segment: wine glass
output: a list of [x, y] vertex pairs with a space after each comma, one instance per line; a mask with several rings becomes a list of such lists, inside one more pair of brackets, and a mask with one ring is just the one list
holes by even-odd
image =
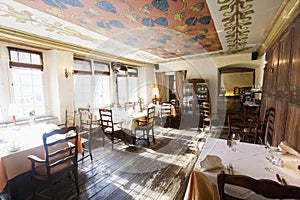
[[240, 141], [240, 135], [237, 133], [233, 133], [231, 136], [231, 142], [232, 150], [236, 152], [237, 151], [238, 151], [236, 148], [237, 145]]

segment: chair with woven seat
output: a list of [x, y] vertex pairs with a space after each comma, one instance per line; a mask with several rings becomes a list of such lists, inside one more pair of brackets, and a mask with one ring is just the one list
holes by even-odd
[[49, 190], [49, 194], [51, 197], [51, 199], [55, 199], [54, 194], [55, 196], [54, 184], [61, 180], [67, 175], [72, 178], [74, 178], [74, 183], [75, 181], [77, 195], [79, 195], [78, 170], [77, 158], [78, 152], [78, 142], [73, 142], [78, 140], [78, 133], [76, 127], [69, 127], [55, 130], [48, 133], [43, 133], [43, 141], [45, 153], [45, 159], [43, 159], [33, 155], [29, 155], [28, 158], [31, 162], [31, 174], [33, 189], [33, 194], [32, 199], [35, 199], [37, 191], [37, 186], [40, 185], [40, 181], [46, 182]]
[[125, 142], [125, 135], [123, 131], [122, 130], [121, 122], [114, 122], [113, 119], [113, 112], [111, 109], [101, 108], [99, 110], [100, 117], [100, 121], [101, 129], [105, 135], [106, 135], [110, 136], [112, 143], [112, 147], [113, 149], [113, 145], [121, 139], [122, 140]]
[[226, 193], [224, 187], [229, 185], [238, 186], [242, 188], [248, 189], [254, 192], [267, 198], [274, 199], [299, 199], [300, 197], [300, 187], [293, 186], [287, 185], [282, 185], [272, 180], [266, 179], [258, 179], [258, 180], [248, 176], [242, 175], [233, 175], [225, 174], [224, 171], [218, 175], [217, 180], [219, 194], [220, 200], [241, 200], [241, 198], [232, 196], [232, 195]]
[[[150, 139], [149, 134], [151, 129], [152, 131], [152, 135], [153, 143], [155, 143], [154, 130], [154, 126], [155, 122], [154, 118], [155, 114], [155, 106], [152, 106], [147, 108], [147, 116], [137, 119], [136, 120], [137, 125], [135, 128], [135, 133], [136, 135], [136, 131], [139, 130], [143, 132], [143, 137], [138, 139], [143, 139], [147, 140], [147, 145], [150, 146]], [[134, 140], [135, 142], [135, 137]]]
[[[98, 122], [94, 123], [93, 120], [93, 115], [91, 111], [90, 113], [90, 109], [86, 108], [80, 108], [78, 109], [80, 122], [79, 130], [79, 134], [81, 138], [81, 141], [83, 145], [83, 151], [81, 160], [82, 159], [83, 159], [89, 156], [90, 156], [90, 159], [93, 160], [91, 144], [92, 134], [94, 132], [100, 132], [100, 127]], [[105, 138], [103, 134], [102, 136], [103, 142], [103, 147]]]

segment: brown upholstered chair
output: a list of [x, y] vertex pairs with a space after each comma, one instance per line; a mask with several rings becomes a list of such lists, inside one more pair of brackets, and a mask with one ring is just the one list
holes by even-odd
[[[78, 172], [78, 166], [77, 162], [78, 148], [78, 133], [76, 127], [69, 127], [55, 130], [51, 132], [43, 134], [43, 141], [45, 152], [45, 159], [43, 159], [33, 155], [29, 155], [28, 158], [31, 162], [31, 174], [33, 189], [33, 198], [34, 200], [37, 192], [37, 185], [41, 183], [38, 181], [43, 181], [47, 182], [49, 193], [52, 199], [56, 199], [55, 198], [54, 184], [63, 178], [67, 175], [73, 175], [76, 187], [77, 195], [79, 195]], [[70, 187], [69, 185], [66, 186]]]
[[221, 200], [238, 200], [242, 199], [238, 197], [234, 197], [226, 193], [224, 189], [225, 185], [231, 185], [238, 186], [244, 188], [246, 188], [258, 194], [271, 199], [299, 199], [300, 197], [300, 187], [286, 185], [282, 185], [277, 182], [271, 180], [265, 179], [260, 179], [258, 180], [248, 176], [242, 175], [233, 175], [225, 174], [224, 171], [219, 174], [217, 178], [218, 188], [220, 199]]
[[[151, 106], [153, 107], [148, 107], [147, 112], [147, 116], [143, 117], [145, 118], [136, 119], [137, 125], [135, 129], [136, 131], [139, 130], [143, 131], [143, 138], [138, 138], [141, 139], [146, 139], [147, 141], [148, 146], [150, 146], [150, 140], [149, 133], [151, 129], [152, 131], [152, 135], [153, 141], [155, 144], [154, 130], [154, 126], [155, 122], [154, 118], [155, 114], [155, 106]], [[146, 136], [145, 134], [146, 132]]]

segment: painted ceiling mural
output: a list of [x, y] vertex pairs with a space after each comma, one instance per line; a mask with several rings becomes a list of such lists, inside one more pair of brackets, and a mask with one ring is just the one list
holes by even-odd
[[57, 17], [108, 37], [139, 50], [145, 51], [163, 58], [173, 58], [222, 50], [222, 47], [220, 42], [212, 19], [205, 0], [138, 0], [110, 0], [108, 1], [94, 0], [16, 0], [15, 1], [41, 11]]

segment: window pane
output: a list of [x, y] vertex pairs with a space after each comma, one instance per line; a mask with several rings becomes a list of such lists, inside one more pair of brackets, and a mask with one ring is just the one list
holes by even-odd
[[90, 61], [77, 59], [74, 59], [74, 70], [85, 71], [91, 71], [91, 65]]
[[96, 62], [94, 62], [94, 70], [97, 71], [105, 72], [109, 72], [109, 65], [104, 63]]
[[40, 64], [38, 65], [42, 64], [41, 60], [41, 56], [38, 54], [31, 54], [31, 63], [34, 64]]
[[79, 108], [81, 107], [86, 108], [90, 106], [92, 106], [93, 101], [92, 94], [92, 76], [90, 75], [75, 75], [74, 78], [74, 100], [75, 108]]
[[46, 110], [43, 87], [42, 76], [42, 71], [38, 70], [25, 69], [19, 68], [12, 68], [12, 76], [14, 100], [18, 107], [19, 112], [17, 116], [20, 119], [29, 117], [29, 113], [31, 110], [35, 110], [38, 116], [44, 115], [46, 114]]
[[19, 61], [18, 56], [18, 52], [16, 51], [11, 50], [10, 52], [11, 60], [11, 61], [18, 62]]
[[138, 100], [138, 78], [136, 77], [128, 77], [128, 91], [129, 97], [128, 95], [129, 101], [137, 102]]
[[30, 57], [30, 53], [24, 52], [19, 52], [19, 62], [24, 63], [31, 63]]
[[128, 78], [124, 77], [117, 77], [118, 91], [118, 103], [121, 105], [126, 104], [124, 103], [128, 101], [127, 92], [127, 84], [126, 79]]
[[95, 93], [95, 99], [94, 108], [97, 108], [109, 105], [110, 103], [111, 105], [110, 96], [110, 89], [109, 80], [109, 76], [104, 76], [99, 75], [95, 76], [95, 90], [94, 95]]

